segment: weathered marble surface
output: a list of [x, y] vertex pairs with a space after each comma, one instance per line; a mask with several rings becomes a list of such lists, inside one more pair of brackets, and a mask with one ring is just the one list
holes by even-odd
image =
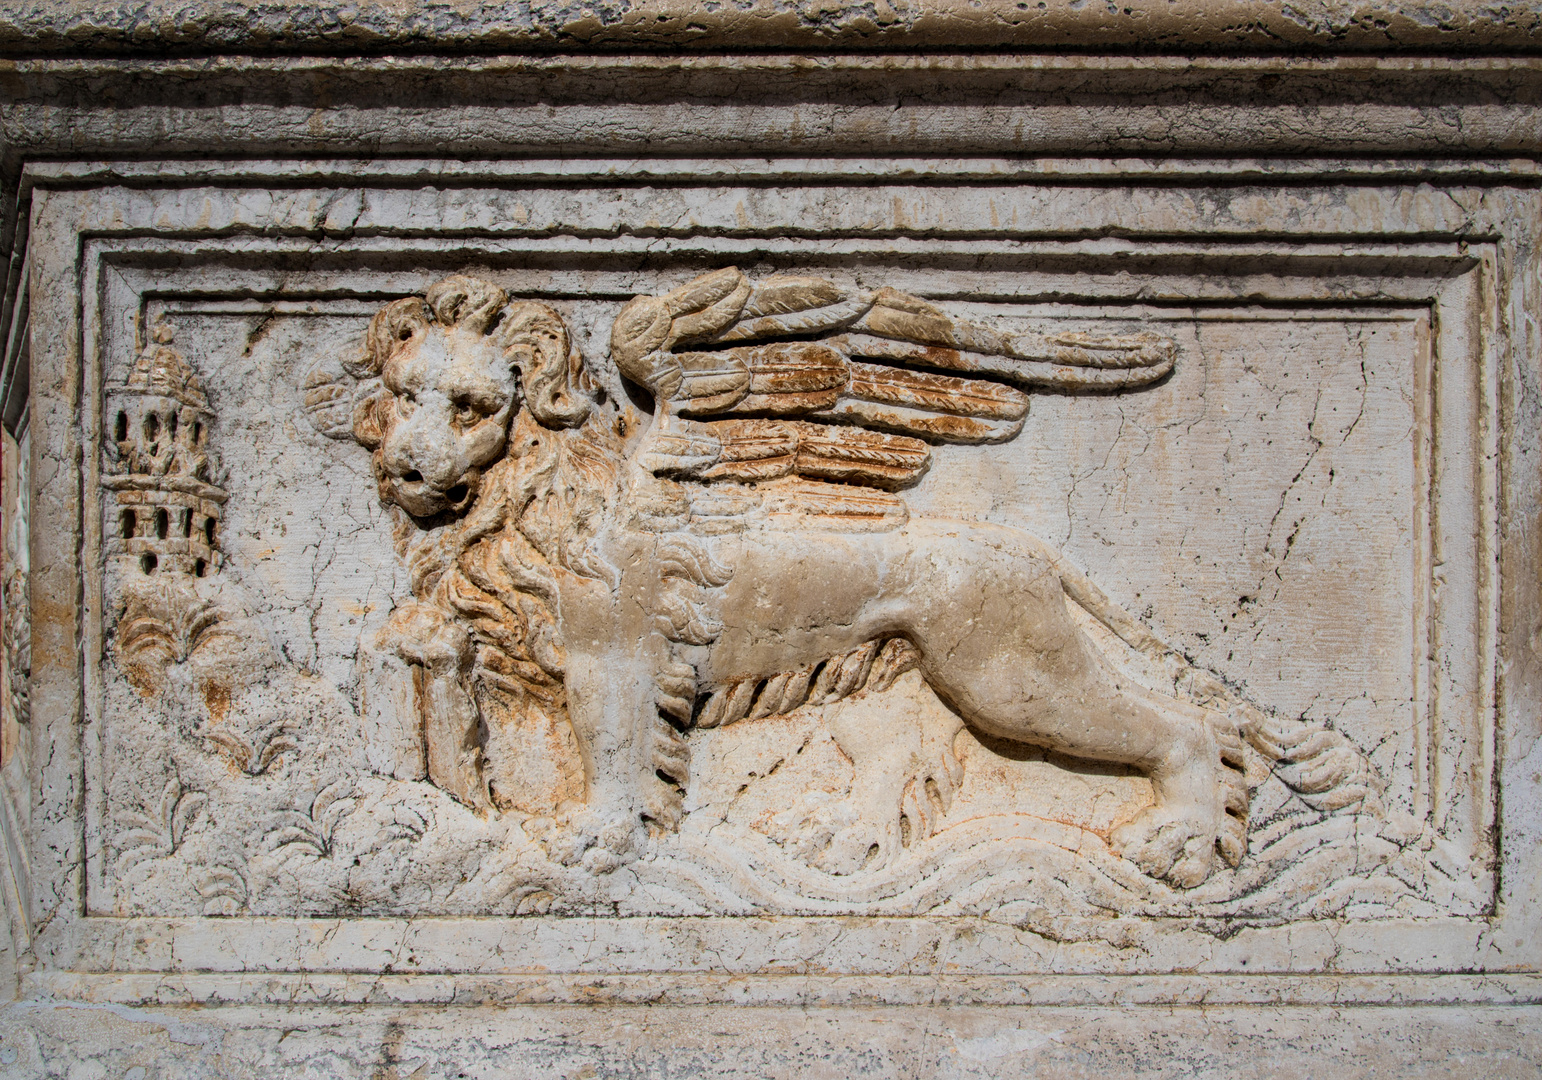
[[[6, 640], [0, 774], [5, 853], [0, 1076], [481, 1075], [1430, 1075], [1532, 1075], [1538, 1067], [1542, 567], [1538, 567], [1537, 199], [1534, 162], [1536, 75], [1530, 60], [831, 57], [21, 60], [0, 113], [15, 161], [5, 386]], [[960, 643], [1000, 613], [1023, 616], [982, 647], [1020, 687], [1068, 640], [1096, 659], [1076, 731], [994, 707]], [[929, 562], [867, 631], [845, 630], [883, 588], [855, 571], [877, 550], [880, 569]], [[206, 49], [220, 22], [193, 16], [149, 40]], [[299, 33], [277, 8], [251, 23], [254, 44]], [[42, 54], [60, 43], [12, 9]], [[834, 12], [829, 42], [861, 28]]]
[[1237, 0], [1140, 0], [1102, 7], [1068, 0], [1028, 4], [999, 0], [881, 0], [877, 3], [793, 3], [786, 0], [749, 0], [713, 6], [666, 0], [605, 4], [551, 3], [514, 7], [477, 0], [437, 0], [408, 4], [301, 3], [287, 0], [252, 5], [180, 0], [116, 8], [83, 0], [9, 0], [0, 10], [0, 48], [23, 55], [303, 51], [341, 54], [456, 50], [495, 52], [540, 48], [679, 51], [724, 49], [855, 50], [926, 48], [1035, 50], [1065, 48], [1180, 53], [1217, 51], [1350, 53], [1394, 51], [1532, 53], [1539, 49], [1539, 13], [1532, 4], [1500, 5], [1473, 0], [1436, 3], [1378, 0], [1314, 0], [1304, 3], [1242, 3]]
[[239, 1078], [285, 1075], [337, 1078], [476, 1077], [756, 1077], [1053, 1078], [1180, 1076], [1258, 1078], [1297, 1075], [1440, 1077], [1460, 1068], [1466, 1076], [1532, 1077], [1542, 1065], [1537, 1008], [1334, 1009], [1328, 1023], [1322, 1010], [1269, 1006], [1160, 1009], [1036, 1008], [702, 1009], [669, 1007], [460, 1008], [163, 1010], [42, 1004], [12, 1007], [0, 1023], [0, 1077], [106, 1077]]

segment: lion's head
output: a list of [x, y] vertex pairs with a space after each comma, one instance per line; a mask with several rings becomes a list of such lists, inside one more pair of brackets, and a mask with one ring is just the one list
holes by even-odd
[[504, 454], [512, 416], [523, 406], [545, 427], [560, 428], [581, 424], [590, 409], [589, 393], [580, 384], [581, 365], [560, 314], [536, 302], [510, 302], [501, 288], [477, 279], [455, 275], [431, 286], [424, 295], [389, 303], [371, 321], [361, 357], [348, 367], [355, 376], [380, 378], [380, 390], [360, 400], [353, 414], [353, 434], [360, 443], [374, 451], [373, 464], [383, 503], [396, 504], [418, 519], [467, 509], [476, 498], [483, 470]]

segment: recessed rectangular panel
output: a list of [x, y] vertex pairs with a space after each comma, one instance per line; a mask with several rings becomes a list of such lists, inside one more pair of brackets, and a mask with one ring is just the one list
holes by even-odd
[[[743, 340], [829, 342], [837, 361], [939, 380], [954, 395], [968, 378], [1020, 395], [1020, 429], [955, 438], [925, 418], [965, 417], [967, 405], [929, 397], [881, 417], [872, 433], [892, 449], [914, 445], [922, 473], [862, 487], [877, 450], [859, 447], [854, 484], [798, 471], [795, 443], [817, 429], [838, 440], [860, 432], [852, 415], [770, 398], [740, 419], [691, 419], [619, 369], [614, 327], [624, 305], [603, 275], [488, 272], [493, 328], [472, 339], [446, 314], [423, 314], [446, 302], [431, 273], [387, 348], [487, 349], [501, 324], [542, 317], [566, 334], [612, 460], [604, 498], [625, 520], [598, 527], [642, 536], [691, 569], [660, 575], [645, 604], [662, 649], [655, 664], [687, 666], [694, 700], [666, 731], [685, 777], [669, 777], [672, 821], [659, 821], [640, 797], [637, 835], [602, 840], [584, 806], [606, 779], [530, 644], [543, 616], [491, 604], [485, 566], [466, 579], [482, 590], [464, 611], [413, 570], [472, 513], [525, 516], [516, 537], [540, 561], [529, 537], [542, 534], [529, 492], [481, 491], [468, 504], [413, 516], [396, 501], [420, 449], [362, 428], [406, 422], [434, 404], [462, 434], [466, 389], [369, 367], [370, 319], [391, 301], [128, 293], [105, 323], [130, 328], [102, 372], [105, 740], [98, 800], [114, 837], [90, 908], [101, 915], [885, 914], [1056, 918], [1104, 911], [1263, 918], [1384, 917], [1481, 911], [1489, 903], [1489, 872], [1470, 848], [1456, 874], [1431, 872], [1418, 841], [1431, 813], [1431, 761], [1441, 734], [1430, 702], [1428, 642], [1463, 640], [1431, 601], [1431, 460], [1468, 436], [1437, 430], [1428, 307], [984, 303], [881, 292], [888, 276], [922, 281], [916, 264], [855, 274], [812, 266], [793, 287], [842, 293], [831, 324], [760, 328]], [[1142, 704], [1221, 726], [1217, 792], [1235, 775], [1246, 852], [1233, 867], [1219, 848], [1203, 880], [1182, 887], [1124, 856], [1127, 830], [1160, 801], [1150, 766], [1075, 753], [1052, 732], [1004, 731], [924, 656], [884, 665], [862, 654], [863, 641], [817, 656], [769, 651], [751, 620], [775, 595], [726, 616], [763, 666], [744, 675], [714, 653], [738, 560], [791, 557], [790, 603], [835, 584], [798, 580], [801, 545], [925, 558], [941, 536], [1021, 549], [1022, 564], [1056, 575], [1058, 618], [1102, 686], [1131, 686]], [[435, 776], [433, 662], [410, 635], [461, 634], [474, 707], [469, 753], [477, 792]], [[1116, 351], [1156, 342], [1172, 371], [1128, 386], [1078, 386]], [[529, 415], [519, 358], [498, 352], [515, 376], [507, 439], [563, 439], [571, 429]], [[553, 697], [520, 714], [479, 684], [532, 672]], [[735, 362], [756, 363], [755, 345], [708, 344], [715, 390]], [[880, 627], [868, 652], [915, 652], [925, 629]], [[741, 276], [751, 302], [774, 315], [784, 275]], [[207, 492], [175, 482], [182, 440], [206, 461]], [[164, 478], [123, 487], [124, 459], [141, 454]], [[656, 293], [690, 282], [690, 261], [660, 274]], [[581, 470], [538, 497], [561, 502], [574, 494]], [[424, 623], [423, 604], [455, 613], [440, 631]], [[658, 708], [642, 688], [626, 724]], [[512, 450], [470, 468], [493, 475]], [[348, 275], [353, 288], [377, 280], [361, 265]], [[477, 499], [525, 498], [492, 512]]]
[[[298, 193], [142, 187], [50, 194], [38, 227], [80, 238], [79, 282], [44, 310], [82, 350], [78, 413], [43, 413], [38, 432], [78, 486], [82, 653], [42, 652], [42, 693], [80, 692], [79, 807], [58, 810], [60, 836], [80, 841], [81, 931], [46, 945], [57, 971], [355, 971], [363, 941], [410, 958], [406, 971], [519, 975], [764, 972], [780, 950], [826, 972], [1024, 975], [1074, 970], [1147, 976], [1183, 970], [1317, 972], [1337, 956], [1362, 973], [1468, 964], [1494, 912], [1499, 345], [1488, 303], [1503, 250], [1386, 230], [1400, 191], [1375, 189], [1349, 210], [1297, 190], [1225, 201], [1252, 236], [1217, 235], [1190, 188], [1141, 188], [1136, 199], [1162, 230], [1104, 239], [1109, 191], [864, 188], [839, 236], [783, 226], [821, 201], [813, 187], [757, 187], [727, 225], [719, 189], [670, 189], [709, 216], [641, 237], [632, 218], [665, 203], [633, 189]], [[314, 209], [357, 205], [379, 216], [402, 199], [400, 232], [314, 238]], [[867, 211], [895, 201], [935, 224], [901, 238]], [[1035, 206], [1036, 220], [972, 226], [992, 206]], [[1263, 229], [1288, 204], [1295, 232]], [[589, 219], [614, 194], [612, 230]]]

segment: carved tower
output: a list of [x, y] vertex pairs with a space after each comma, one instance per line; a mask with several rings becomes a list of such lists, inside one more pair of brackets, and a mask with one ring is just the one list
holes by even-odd
[[124, 384], [106, 391], [107, 461], [103, 484], [116, 492], [117, 512], [107, 531], [107, 550], [120, 564], [127, 581], [168, 576], [203, 578], [220, 567], [219, 532], [227, 492], [214, 482], [218, 463], [208, 444], [213, 417], [202, 383], [185, 358], [172, 347], [172, 327], [157, 323]]

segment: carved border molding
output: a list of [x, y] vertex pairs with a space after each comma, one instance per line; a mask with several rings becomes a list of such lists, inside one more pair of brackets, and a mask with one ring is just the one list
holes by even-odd
[[[1298, 57], [1232, 58], [954, 54], [934, 55], [831, 55], [394, 57], [380, 60], [321, 57], [234, 57], [182, 60], [25, 59], [11, 62], [0, 108], [8, 168], [44, 156], [143, 158], [149, 145], [157, 156], [322, 155], [439, 156], [448, 146], [465, 155], [897, 155], [1193, 156], [1304, 155], [1531, 156], [1537, 143], [1540, 61], [1534, 58]], [[222, 119], [236, 108], [243, 118], [238, 129]]]
[[408, 17], [334, 4], [274, 3], [256, 21], [210, 3], [152, 3], [131, 10], [101, 9], [79, 4], [40, 5], [11, 2], [0, 8], [0, 49], [25, 54], [197, 54], [232, 51], [373, 54], [388, 52], [497, 52], [536, 48], [566, 51], [760, 49], [880, 51], [931, 47], [1009, 49], [1056, 47], [1150, 52], [1179, 48], [1199, 52], [1309, 52], [1445, 51], [1535, 52], [1537, 16], [1527, 7], [1501, 8], [1465, 0], [1434, 6], [1357, 2], [1240, 4], [1234, 0], [1134, 0], [1108, 11], [1065, 2], [1027, 7], [1004, 0], [970, 3], [941, 0], [878, 6], [839, 4], [805, 8], [763, 2], [708, 9], [680, 0], [650, 0], [620, 7], [508, 9], [497, 5], [424, 3]]
[[[1499, 523], [1499, 508], [1533, 502], [1540, 478], [1526, 451], [1538, 437], [1535, 374], [1524, 366], [1516, 329], [1536, 307], [1536, 192], [1504, 186], [1506, 166], [1401, 163], [1391, 178], [1354, 164], [1363, 198], [1355, 208], [1313, 203], [1310, 180], [1338, 179], [1333, 169], [1299, 170], [1230, 229], [1183, 236], [1104, 236], [1092, 221], [1078, 236], [1049, 235], [1057, 206], [1087, 199], [1075, 188], [1118, 164], [1082, 163], [1076, 181], [1034, 187], [1022, 170], [1000, 184], [1004, 198], [1038, 198], [1042, 218], [997, 230], [921, 226], [893, 220], [830, 240], [788, 238], [773, 218], [728, 223], [649, 232], [571, 221], [565, 229], [516, 228], [513, 215], [445, 237], [441, 204], [393, 232], [369, 227], [370, 200], [411, 199], [412, 167], [456, 175], [451, 206], [492, 198], [531, 209], [577, 184], [614, 184], [603, 167], [407, 165], [235, 165], [216, 179], [200, 164], [192, 181], [146, 169], [129, 185], [80, 190], [138, 167], [42, 168], [30, 172], [33, 332], [63, 345], [34, 360], [34, 445], [41, 445], [34, 532], [77, 543], [85, 567], [100, 565], [99, 538], [78, 523], [97, 521], [94, 433], [103, 351], [120, 347], [122, 318], [160, 306], [202, 311], [241, 305], [301, 305], [404, 295], [421, 286], [424, 266], [502, 268], [595, 259], [614, 268], [589, 275], [585, 288], [621, 298], [635, 293], [642, 259], [720, 260], [745, 247], [774, 258], [903, 256], [916, 261], [989, 258], [1001, 270], [951, 273], [958, 296], [1013, 295], [1013, 267], [1059, 262], [1083, 298], [1111, 304], [1135, 299], [1100, 269], [1143, 263], [1147, 293], [1169, 302], [1347, 306], [1366, 298], [1344, 293], [1334, 274], [1352, 266], [1375, 283], [1373, 303], [1432, 315], [1437, 387], [1458, 374], [1471, 393], [1432, 391], [1427, 408], [1440, 456], [1445, 432], [1465, 437], [1445, 470], [1464, 469], [1474, 482], [1433, 493], [1444, 528], [1476, 524], [1486, 540], [1472, 566], [1444, 565], [1440, 588], [1468, 605], [1453, 620], [1472, 624], [1471, 643], [1431, 662], [1472, 666], [1448, 681], [1478, 692], [1479, 700], [1434, 705], [1468, 717], [1450, 745], [1431, 754], [1431, 812], [1450, 811], [1450, 834], [1476, 859], [1492, 841], [1496, 793], [1522, 777], [1508, 731], [1542, 696], [1542, 675], [1524, 643], [1542, 617], [1536, 556], [1513, 537], [1525, 522]], [[517, 999], [580, 1000], [595, 981], [643, 997], [667, 982], [680, 1000], [902, 1002], [950, 971], [959, 1001], [1078, 1001], [1101, 976], [1060, 977], [1041, 990], [1060, 947], [1019, 930], [970, 919], [776, 919], [774, 939], [808, 936], [787, 976], [756, 976], [745, 991], [707, 974], [733, 946], [767, 938], [772, 919], [116, 919], [84, 915], [101, 855], [85, 846], [92, 794], [95, 672], [79, 658], [101, 656], [100, 575], [92, 572], [77, 608], [78, 567], [35, 560], [34, 715], [34, 760], [43, 763], [31, 808], [31, 850], [11, 856], [45, 968], [29, 978], [32, 989], [124, 1001], [291, 1001], [297, 972], [331, 972], [327, 1000]], [[1236, 973], [1227, 985], [1239, 1001], [1405, 1001], [1397, 972], [1538, 970], [1538, 909], [1519, 884], [1536, 878], [1536, 856], [1499, 836], [1502, 891], [1491, 917], [1252, 927], [1223, 940], [1205, 936], [1206, 970]], [[918, 183], [902, 186], [844, 165], [854, 188], [878, 197], [945, 201], [944, 177], [978, 186], [999, 182], [979, 167], [924, 161]], [[1129, 976], [1109, 1000], [1183, 1002], [1193, 983], [1108, 953], [1088, 959], [1100, 971]], [[692, 176], [684, 165], [664, 184], [711, 180], [727, 192], [808, 178], [798, 163], [757, 166], [719, 162]], [[1442, 197], [1446, 226], [1412, 228], [1409, 200], [1422, 198], [1417, 176], [1457, 168], [1471, 187]], [[1419, 999], [1540, 1000], [1533, 978], [1507, 975], [1503, 988], [1450, 976]], [[1359, 972], [1305, 985], [1296, 975], [1243, 975], [1260, 941], [1292, 936], [1290, 972]], [[199, 183], [242, 188], [246, 218], [201, 222]], [[966, 932], [996, 939], [996, 970], [959, 968], [946, 945]], [[1194, 163], [1184, 183], [1268, 186], [1269, 168], [1239, 176], [1236, 163]], [[397, 983], [346, 967], [362, 956], [416, 958]], [[469, 967], [482, 971], [486, 984], [431, 989]], [[1271, 227], [1270, 213], [1290, 203], [1301, 211], [1291, 228]], [[638, 166], [620, 185], [624, 193], [656, 180]], [[270, 169], [292, 187], [251, 184]], [[743, 960], [746, 975], [767, 966], [759, 952]], [[83, 442], [74, 443], [77, 415], [87, 417]], [[407, 250], [410, 268], [384, 261]], [[1268, 271], [1238, 278], [1243, 262]], [[1184, 174], [1171, 162], [1148, 173]], [[579, 957], [577, 937], [597, 947]]]

